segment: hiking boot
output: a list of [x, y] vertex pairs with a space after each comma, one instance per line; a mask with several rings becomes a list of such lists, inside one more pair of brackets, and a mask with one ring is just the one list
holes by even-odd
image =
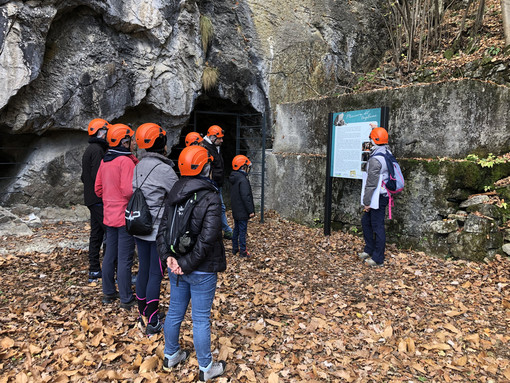
[[184, 361], [189, 357], [190, 353], [188, 350], [179, 350], [177, 354], [172, 358], [171, 359], [166, 357], [164, 359], [163, 366], [163, 370], [166, 371], [171, 371], [171, 369], [180, 363]]
[[121, 302], [120, 304], [120, 308], [130, 311], [132, 307], [136, 305], [137, 303], [136, 299], [133, 297], [130, 301], [125, 303]]
[[202, 381], [207, 381], [222, 375], [225, 371], [226, 367], [226, 362], [222, 360], [218, 362], [212, 362], [212, 364], [210, 368], [205, 372], [201, 370], [200, 369], [199, 376], [199, 380]]
[[146, 329], [146, 335], [149, 336], [154, 335], [160, 333], [163, 328], [163, 323], [159, 321], [154, 325], [150, 324], [147, 324]]
[[377, 263], [372, 259], [366, 259], [365, 262], [368, 266], [373, 267], [381, 267], [383, 266], [382, 262], [381, 264]]
[[371, 255], [365, 252], [361, 252], [363, 253], [359, 253], [358, 256], [361, 260], [365, 260], [366, 259], [371, 258]]
[[102, 275], [101, 271], [94, 271], [96, 272], [89, 271], [88, 278], [88, 283], [96, 282], [96, 281], [102, 277]]
[[239, 252], [239, 249], [232, 249], [232, 254], [235, 255]]
[[224, 232], [224, 239], [231, 240], [233, 237], [233, 232], [231, 231], [226, 231], [228, 232]]
[[248, 251], [245, 250], [240, 252], [240, 257], [247, 258], [251, 257], [250, 256], [250, 253], [249, 255]]
[[119, 294], [117, 293], [116, 293], [109, 295], [105, 294], [103, 295], [102, 302], [104, 304], [110, 304], [114, 302], [115, 300], [119, 298]]

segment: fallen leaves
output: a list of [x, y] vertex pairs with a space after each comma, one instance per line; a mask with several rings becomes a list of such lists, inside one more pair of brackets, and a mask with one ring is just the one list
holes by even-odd
[[[214, 358], [227, 360], [227, 373], [216, 382], [403, 382], [414, 381], [459, 382], [473, 380], [484, 382], [510, 380], [509, 322], [510, 314], [510, 261], [500, 257], [487, 264], [475, 264], [464, 261], [447, 261], [389, 246], [387, 264], [376, 272], [362, 264], [355, 255], [361, 247], [360, 238], [337, 232], [325, 239], [320, 230], [307, 228], [282, 219], [269, 211], [265, 223], [250, 222], [248, 244], [253, 257], [248, 260], [228, 256], [228, 271], [220, 274], [212, 315], [212, 349]], [[199, 377], [196, 356], [192, 354], [188, 362], [168, 373], [162, 371], [164, 339], [162, 334], [147, 338], [136, 326], [136, 311], [127, 312], [114, 305], [101, 305], [101, 284], [86, 284], [86, 254], [78, 250], [61, 249], [51, 254], [25, 254], [9, 257], [0, 265], [3, 285], [0, 289], [0, 382], [95, 382], [110, 381], [144, 383], [149, 382], [193, 382]], [[193, 340], [189, 310], [182, 325], [182, 347], [193, 350]], [[162, 282], [161, 309], [166, 310], [169, 294], [167, 278]], [[59, 239], [67, 230], [48, 227], [43, 235]], [[72, 235], [87, 235], [85, 228], [74, 225]], [[225, 241], [228, 253], [231, 244]]]

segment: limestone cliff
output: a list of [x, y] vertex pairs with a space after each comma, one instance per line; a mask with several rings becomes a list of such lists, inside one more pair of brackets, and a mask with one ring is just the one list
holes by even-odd
[[[177, 144], [181, 131], [198, 105], [205, 110], [230, 112], [237, 111], [266, 113], [269, 123], [276, 104], [301, 100], [327, 93], [340, 93], [351, 84], [352, 71], [364, 71], [376, 65], [387, 45], [379, 0], [350, 1], [318, 0], [281, 2], [272, 0], [182, 0], [78, 0], [0, 1], [0, 157], [5, 177], [1, 187], [8, 192], [2, 196], [4, 201], [12, 199], [15, 191], [20, 201], [31, 197], [23, 195], [27, 183], [47, 198], [36, 203], [80, 204], [80, 185], [75, 175], [76, 165], [68, 166], [65, 153], [71, 152], [76, 159], [86, 143], [86, 136], [68, 135], [69, 130], [84, 131], [91, 118], [101, 117], [113, 122], [124, 122], [135, 128], [141, 123], [149, 121], [161, 124], [169, 133], [170, 144]], [[69, 191], [64, 199], [55, 195], [49, 177], [48, 162], [64, 164], [60, 170], [62, 187]], [[217, 68], [219, 75], [216, 87], [206, 92], [202, 82], [205, 68]], [[212, 22], [212, 40], [204, 43], [200, 23], [205, 17]], [[48, 146], [54, 141], [59, 142], [54, 158], [47, 158]], [[34, 171], [39, 177], [25, 178]], [[40, 140], [53, 131], [50, 139]]]

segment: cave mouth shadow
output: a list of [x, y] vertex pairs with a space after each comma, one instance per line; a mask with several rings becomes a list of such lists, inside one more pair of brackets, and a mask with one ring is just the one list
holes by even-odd
[[254, 198], [261, 202], [262, 191], [261, 186], [261, 176], [263, 149], [262, 143], [265, 117], [264, 113], [259, 113], [249, 106], [240, 106], [224, 100], [209, 100], [209, 101], [197, 103], [195, 109], [191, 112], [188, 124], [182, 128], [178, 143], [171, 148], [169, 157], [175, 164], [174, 170], [179, 174], [177, 163], [178, 157], [185, 145], [185, 138], [188, 133], [194, 131], [205, 136], [209, 127], [213, 125], [219, 125], [224, 131], [225, 136], [221, 149], [224, 162], [224, 174], [223, 193], [225, 206], [230, 207], [230, 185], [228, 178], [232, 170], [232, 160], [238, 153], [248, 156], [253, 164], [250, 176]]
[[[12, 134], [0, 132], [0, 203], [4, 204], [8, 200], [12, 199], [13, 194], [20, 193], [19, 191], [13, 192], [7, 190], [12, 183], [19, 178], [18, 173], [21, 168], [26, 164], [27, 158], [38, 148], [32, 146], [39, 138], [39, 136], [35, 134]], [[20, 196], [19, 200], [23, 201], [26, 197]]]

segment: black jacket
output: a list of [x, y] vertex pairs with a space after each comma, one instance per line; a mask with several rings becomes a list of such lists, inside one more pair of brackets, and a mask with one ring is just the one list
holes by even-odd
[[229, 180], [232, 186], [230, 191], [231, 199], [231, 207], [234, 220], [248, 220], [251, 213], [254, 213], [254, 205], [251, 186], [246, 173], [242, 171], [232, 171], [230, 175]]
[[169, 224], [167, 215], [168, 207], [185, 201], [194, 193], [201, 190], [210, 190], [196, 204], [191, 215], [190, 230], [192, 234], [197, 235], [197, 242], [191, 252], [177, 259], [178, 263], [185, 275], [194, 271], [213, 272], [220, 272], [226, 270], [226, 260], [225, 251], [222, 239], [221, 213], [221, 203], [218, 189], [208, 179], [201, 177], [183, 177], [175, 183], [168, 196], [165, 205], [165, 211], [162, 218], [159, 231], [156, 239], [159, 256], [164, 266], [170, 253], [163, 253], [165, 248], [163, 230]]
[[84, 202], [87, 207], [98, 203], [102, 203], [102, 199], [96, 195], [94, 189], [97, 173], [101, 162], [106, 152], [108, 145], [106, 141], [92, 136], [89, 140], [89, 144], [82, 157], [82, 169], [81, 180], [84, 185]]
[[213, 161], [211, 165], [212, 169], [212, 179], [217, 183], [218, 187], [222, 187], [224, 182], [224, 163], [222, 155], [217, 151], [217, 146], [208, 142], [205, 140], [201, 143], [207, 150], [209, 154], [213, 156]]

